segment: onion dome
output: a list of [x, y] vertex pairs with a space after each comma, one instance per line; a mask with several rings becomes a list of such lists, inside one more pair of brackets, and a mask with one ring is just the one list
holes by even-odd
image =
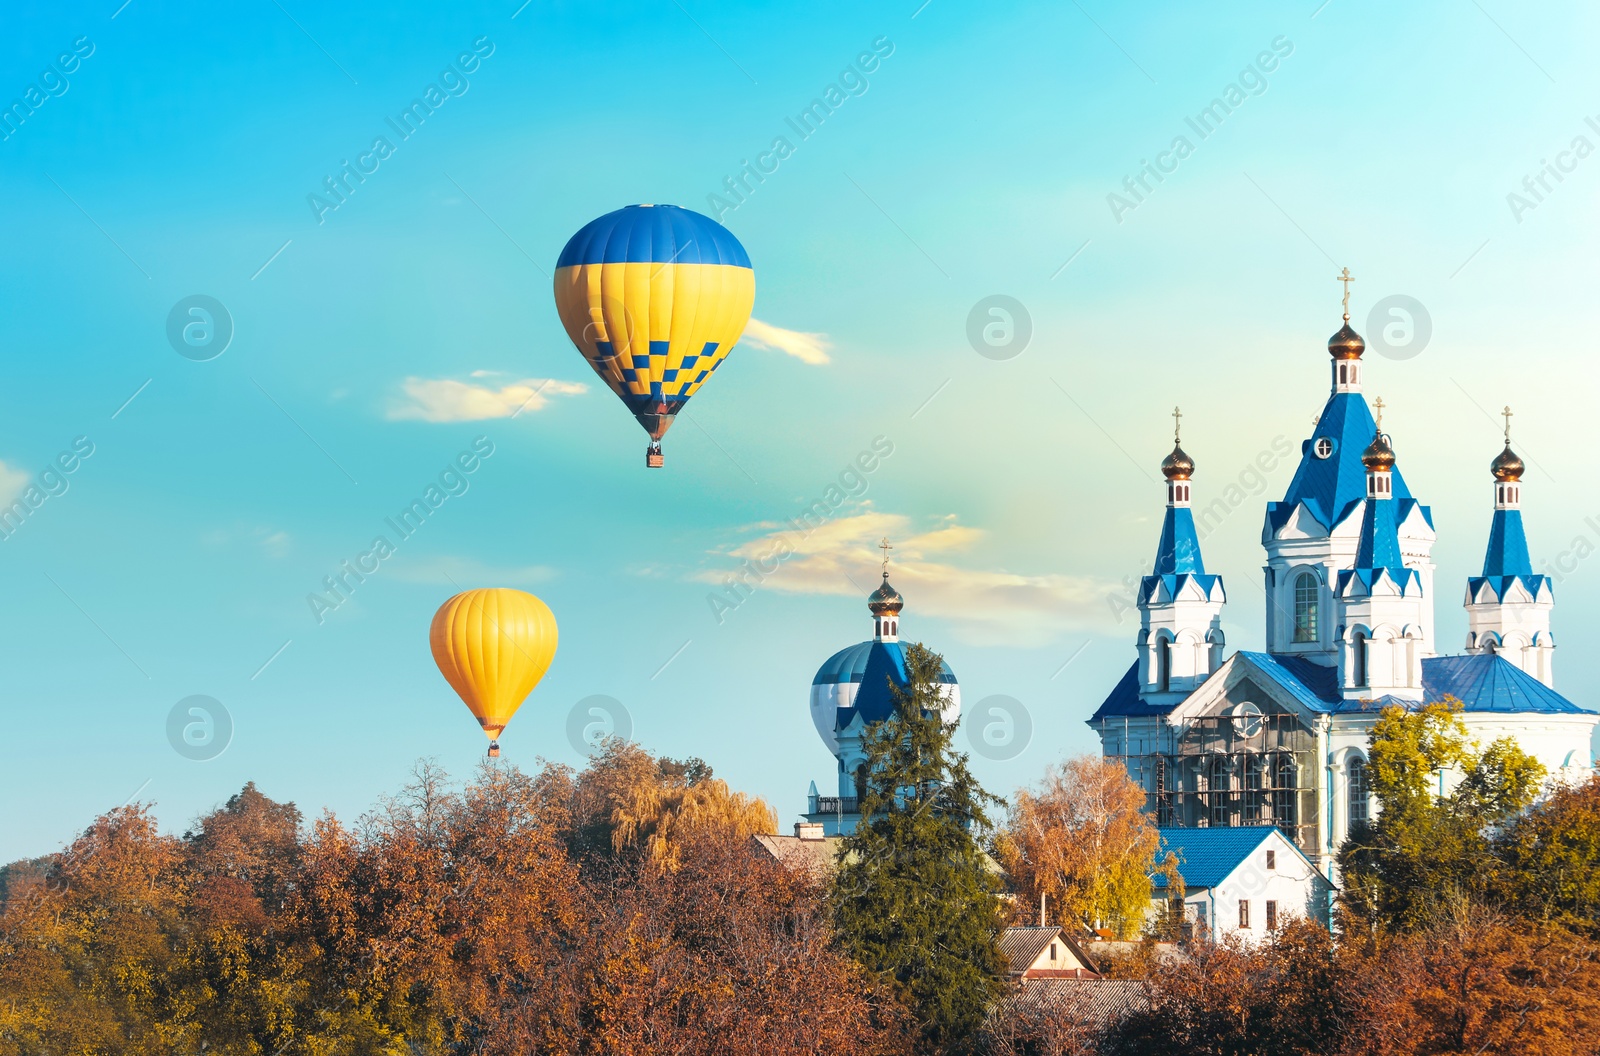
[[1195, 468], [1194, 460], [1184, 452], [1181, 447], [1175, 442], [1173, 450], [1161, 463], [1161, 471], [1167, 480], [1190, 480]]
[[1525, 468], [1524, 462], [1510, 447], [1508, 442], [1504, 449], [1491, 463], [1491, 472], [1496, 480], [1502, 482], [1516, 482], [1520, 480]]
[[1386, 434], [1378, 432], [1371, 443], [1364, 451], [1362, 457], [1363, 465], [1370, 471], [1390, 471], [1396, 462], [1396, 455]]
[[888, 582], [886, 570], [883, 574], [883, 582], [868, 598], [869, 610], [875, 615], [894, 615], [900, 613], [904, 606], [903, 596]]
[[1328, 340], [1328, 349], [1330, 356], [1337, 360], [1349, 360], [1360, 359], [1365, 349], [1364, 339], [1346, 321], [1339, 331]]

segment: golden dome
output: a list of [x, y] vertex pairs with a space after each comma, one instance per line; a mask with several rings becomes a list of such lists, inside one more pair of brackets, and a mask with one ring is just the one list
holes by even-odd
[[892, 615], [899, 614], [903, 608], [904, 600], [901, 594], [888, 583], [887, 572], [883, 572], [883, 583], [868, 597], [869, 610], [875, 615]]
[[1390, 444], [1388, 436], [1379, 431], [1363, 453], [1362, 461], [1367, 470], [1380, 470], [1387, 471], [1393, 468], [1396, 461], [1396, 455]]
[[1523, 460], [1514, 453], [1507, 442], [1505, 448], [1493, 461], [1490, 468], [1495, 480], [1503, 482], [1515, 482], [1520, 480], [1525, 468]]
[[1348, 360], [1361, 358], [1365, 348], [1364, 339], [1346, 322], [1337, 333], [1328, 340], [1328, 351], [1334, 359]]
[[1168, 480], [1187, 480], [1191, 478], [1194, 471], [1195, 465], [1191, 457], [1186, 454], [1179, 445], [1175, 442], [1173, 450], [1161, 463], [1161, 471]]

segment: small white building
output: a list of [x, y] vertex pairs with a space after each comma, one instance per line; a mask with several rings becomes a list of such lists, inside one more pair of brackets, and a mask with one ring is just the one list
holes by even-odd
[[[1294, 917], [1308, 918], [1327, 926], [1334, 887], [1309, 858], [1275, 826], [1188, 828], [1162, 828], [1158, 859], [1175, 852], [1186, 888], [1183, 898], [1185, 920], [1216, 939], [1233, 933], [1252, 945]], [[1168, 911], [1167, 876], [1156, 874], [1153, 912]]]

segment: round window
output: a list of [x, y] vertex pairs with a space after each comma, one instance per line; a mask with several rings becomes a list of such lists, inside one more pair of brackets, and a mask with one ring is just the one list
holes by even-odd
[[1255, 737], [1260, 731], [1263, 723], [1262, 713], [1259, 707], [1251, 701], [1245, 701], [1231, 708], [1230, 716], [1235, 733], [1239, 737], [1247, 739]]
[[1314, 449], [1316, 456], [1321, 459], [1326, 459], [1330, 457], [1335, 449], [1334, 441], [1330, 438], [1325, 436], [1316, 439]]

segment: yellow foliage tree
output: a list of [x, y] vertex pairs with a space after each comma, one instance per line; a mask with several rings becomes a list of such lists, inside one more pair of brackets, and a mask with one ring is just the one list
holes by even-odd
[[[1044, 895], [1055, 908], [1058, 920], [1073, 916], [1094, 928], [1109, 926], [1125, 939], [1137, 935], [1146, 917], [1152, 896], [1151, 874], [1158, 870], [1159, 835], [1153, 821], [1142, 812], [1146, 797], [1120, 764], [1100, 757], [1084, 755], [1071, 758], [1048, 769], [1040, 784], [1014, 794], [1007, 823], [995, 839], [998, 856], [1030, 906]], [[1171, 871], [1171, 857], [1163, 866]]]

